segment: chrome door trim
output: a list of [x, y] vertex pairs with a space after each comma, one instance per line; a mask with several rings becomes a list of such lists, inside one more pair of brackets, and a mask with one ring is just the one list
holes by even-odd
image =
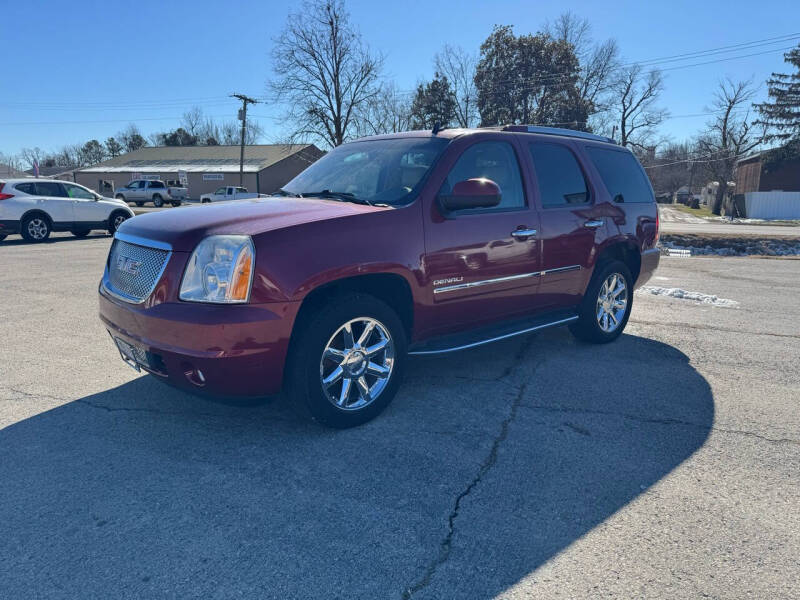
[[542, 276], [549, 274], [559, 273], [572, 271], [582, 269], [581, 265], [570, 265], [572, 266], [558, 267], [560, 268], [549, 269], [543, 272], [542, 271]]
[[115, 238], [135, 245], [169, 251], [172, 252], [172, 247], [170, 243], [150, 239], [130, 234], [120, 233], [122, 232], [116, 232], [114, 236]]
[[483, 286], [492, 284], [505, 282], [541, 276], [542, 272], [532, 272], [530, 273], [526, 273], [490, 279], [458, 284], [434, 288], [433, 293], [436, 294], [453, 291]]
[[440, 350], [424, 351], [409, 351], [407, 355], [415, 355], [417, 356], [443, 354], [471, 348], [483, 345], [497, 341], [551, 327], [566, 324], [580, 318], [576, 315], [570, 317], [547, 323], [527, 328], [510, 333], [463, 345]]
[[512, 237], [519, 238], [524, 238], [535, 237], [538, 233], [536, 229], [519, 229], [511, 232]]
[[584, 227], [589, 228], [598, 228], [604, 225], [605, 224], [604, 220], [600, 219], [596, 220], [589, 220], [584, 223]]

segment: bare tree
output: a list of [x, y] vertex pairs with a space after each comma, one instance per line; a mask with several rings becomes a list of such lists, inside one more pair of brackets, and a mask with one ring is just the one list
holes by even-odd
[[620, 70], [612, 89], [612, 94], [609, 109], [616, 115], [614, 126], [618, 131], [618, 138], [621, 145], [642, 151], [654, 146], [653, 142], [657, 127], [663, 122], [668, 115], [667, 111], [656, 106], [659, 96], [663, 90], [663, 78], [660, 71], [654, 70], [645, 73], [640, 65], [633, 65]]
[[125, 129], [117, 133], [116, 137], [124, 147], [126, 152], [132, 152], [142, 147], [147, 145], [147, 142], [136, 125], [131, 122]]
[[34, 147], [32, 148], [22, 148], [19, 154], [20, 158], [27, 164], [29, 168], [33, 168], [34, 162], [41, 164], [45, 154], [39, 147]]
[[180, 126], [189, 134], [196, 137], [200, 137], [201, 130], [205, 123], [205, 118], [202, 108], [196, 106], [183, 113], [180, 123]]
[[615, 82], [614, 74], [620, 69], [619, 50], [616, 40], [612, 39], [596, 43], [591, 36], [591, 26], [588, 19], [579, 17], [571, 12], [562, 13], [554, 22], [547, 24], [546, 30], [553, 38], [565, 41], [572, 45], [580, 63], [579, 93], [582, 99], [587, 102], [601, 115], [605, 110], [609, 95]]
[[318, 138], [331, 146], [337, 146], [351, 137], [361, 112], [378, 91], [377, 83], [383, 60], [381, 56], [371, 53], [350, 21], [342, 0], [305, 0], [299, 12], [290, 15], [282, 33], [275, 41], [272, 53], [273, 67], [276, 77], [268, 84], [275, 100], [287, 104], [287, 120], [293, 123], [295, 136]]
[[729, 79], [719, 82], [711, 108], [717, 115], [707, 126], [706, 130], [701, 134], [697, 142], [699, 151], [705, 158], [707, 171], [719, 182], [712, 208], [712, 213], [719, 216], [729, 182], [733, 179], [737, 161], [757, 148], [766, 138], [767, 130], [765, 125], [750, 120], [750, 105], [755, 92], [751, 81], [734, 81]]
[[360, 113], [356, 126], [356, 135], [361, 136], [400, 132], [410, 130], [410, 99], [398, 91], [393, 82], [386, 82], [380, 88], [379, 92], [370, 98]]
[[446, 44], [441, 51], [435, 55], [434, 60], [435, 71], [446, 77], [451, 86], [456, 105], [456, 119], [460, 127], [469, 128], [478, 122], [480, 117], [477, 107], [477, 89], [474, 82], [477, 62], [477, 57], [460, 47]]

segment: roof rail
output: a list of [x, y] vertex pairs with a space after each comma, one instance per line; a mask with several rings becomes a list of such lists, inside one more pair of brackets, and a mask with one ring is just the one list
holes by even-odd
[[562, 128], [528, 125], [507, 125], [500, 128], [503, 131], [523, 132], [550, 135], [555, 135], [579, 138], [616, 144], [614, 140], [610, 138], [598, 135], [576, 130]]

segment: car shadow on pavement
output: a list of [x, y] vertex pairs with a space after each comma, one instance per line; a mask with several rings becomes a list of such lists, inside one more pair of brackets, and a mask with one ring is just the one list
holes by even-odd
[[296, 419], [284, 401], [238, 406], [196, 398], [144, 377], [63, 405], [0, 430], [0, 597], [81, 597], [434, 598], [490, 598], [502, 593], [656, 484], [703, 445], [715, 416], [710, 387], [678, 349], [656, 341], [628, 334], [602, 348], [574, 342], [566, 332], [553, 332], [435, 359], [411, 361], [404, 389], [389, 409], [373, 423], [347, 431], [332, 431]]
[[0, 248], [7, 246], [34, 246], [51, 244], [55, 243], [76, 242], [98, 239], [108, 239], [112, 236], [106, 232], [94, 231], [88, 235], [80, 238], [72, 235], [52, 235], [46, 240], [42, 242], [29, 242], [22, 237], [16, 236], [6, 238], [0, 242]]

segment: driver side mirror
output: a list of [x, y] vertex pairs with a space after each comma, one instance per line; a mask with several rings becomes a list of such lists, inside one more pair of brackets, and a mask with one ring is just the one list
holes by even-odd
[[502, 196], [501, 188], [493, 181], [485, 178], [471, 178], [454, 184], [451, 194], [439, 194], [438, 199], [440, 205], [445, 211], [449, 212], [467, 209], [488, 208], [495, 207], [500, 203]]

